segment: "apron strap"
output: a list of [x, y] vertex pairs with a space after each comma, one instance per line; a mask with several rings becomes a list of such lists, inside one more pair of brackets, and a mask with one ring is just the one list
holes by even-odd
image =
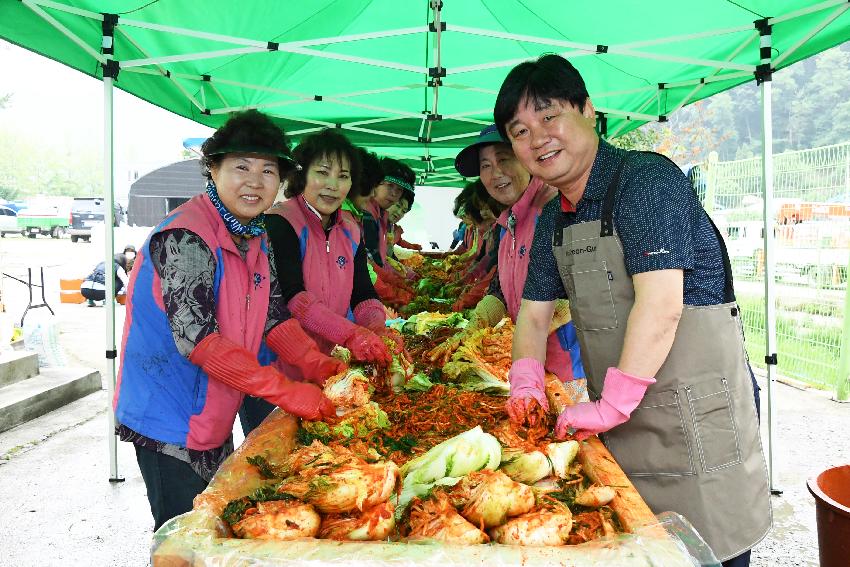
[[613, 214], [615, 199], [619, 189], [619, 182], [624, 165], [628, 159], [629, 154], [624, 151], [624, 155], [620, 161], [616, 170], [608, 187], [603, 205], [601, 219], [601, 228], [600, 237], [612, 236], [614, 228]]

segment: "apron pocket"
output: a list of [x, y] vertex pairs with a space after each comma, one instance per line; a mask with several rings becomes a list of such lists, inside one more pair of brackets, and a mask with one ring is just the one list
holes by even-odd
[[732, 407], [730, 393], [726, 378], [718, 378], [695, 384], [689, 385], [684, 388], [692, 416], [698, 454], [705, 472], [710, 472], [741, 463], [741, 454], [737, 430]]
[[626, 474], [630, 476], [682, 476], [695, 474], [691, 446], [686, 430], [678, 392], [671, 390], [646, 395], [639, 406], [634, 410], [628, 422], [604, 434], [606, 444]]
[[565, 278], [571, 282], [567, 287], [573, 320], [577, 329], [583, 331], [594, 331], [618, 328], [618, 322], [609, 280], [609, 273], [606, 262], [591, 262], [571, 266], [566, 268], [567, 273]]

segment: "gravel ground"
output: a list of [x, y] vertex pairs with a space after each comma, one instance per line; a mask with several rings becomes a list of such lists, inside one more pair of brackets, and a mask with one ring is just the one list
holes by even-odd
[[[7, 529], [0, 530], [0, 565], [146, 565], [148, 560], [152, 521], [132, 447], [118, 443], [119, 474], [126, 480], [120, 483], [109, 483], [106, 407], [107, 395], [103, 390], [55, 412], [0, 435], [0, 495]], [[755, 547], [752, 566], [814, 566], [818, 565], [814, 501], [806, 488], [807, 479], [832, 466], [850, 463], [850, 451], [845, 428], [850, 412], [850, 405], [831, 402], [829, 393], [777, 383], [774, 388], [775, 400], [774, 459], [775, 487], [784, 492], [773, 497], [774, 527], [766, 539]], [[89, 270], [101, 247], [89, 244], [72, 244], [67, 240], [6, 238], [0, 245], [0, 263], [4, 267], [28, 263], [33, 258], [54, 266], [49, 273], [72, 277]], [[89, 365], [105, 373], [103, 358], [104, 309], [58, 303], [49, 292], [48, 300], [56, 311], [61, 331], [60, 339], [71, 364]], [[27, 303], [19, 284], [5, 283], [4, 300], [16, 318]], [[763, 440], [767, 443], [767, 395], [763, 388]], [[123, 310], [119, 306], [116, 323], [120, 333]]]

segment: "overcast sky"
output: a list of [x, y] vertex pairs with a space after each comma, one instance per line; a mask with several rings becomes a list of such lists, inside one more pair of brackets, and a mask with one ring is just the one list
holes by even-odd
[[[47, 58], [0, 40], [0, 96], [9, 93], [13, 94], [10, 107], [0, 114], [0, 125], [10, 127], [15, 131], [33, 133], [46, 145], [69, 150], [82, 149], [101, 151], [103, 146], [103, 86], [102, 82]], [[140, 169], [141, 173], [181, 159], [183, 138], [208, 136], [213, 130], [154, 106], [115, 88], [114, 105], [116, 166]]]

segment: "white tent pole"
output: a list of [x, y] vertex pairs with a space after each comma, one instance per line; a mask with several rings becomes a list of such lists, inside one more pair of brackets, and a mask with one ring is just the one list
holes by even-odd
[[118, 473], [117, 444], [117, 437], [115, 433], [116, 420], [111, 405], [114, 398], [116, 383], [116, 371], [115, 364], [117, 357], [115, 334], [115, 283], [113, 253], [114, 255], [114, 175], [113, 166], [114, 162], [113, 147], [114, 130], [113, 117], [113, 83], [118, 71], [118, 65], [110, 65], [114, 48], [114, 21], [112, 26], [104, 25], [103, 50], [107, 63], [103, 68], [104, 102], [104, 188], [105, 198], [104, 231], [105, 298], [106, 312], [105, 354], [106, 360], [106, 380], [109, 399], [107, 436], [109, 449], [110, 482], [120, 482], [124, 480]]
[[762, 119], [763, 124], [762, 147], [762, 168], [764, 231], [765, 332], [765, 359], [767, 371], [768, 417], [768, 466], [771, 494], [782, 493], [776, 488], [774, 467], [775, 449], [774, 420], [775, 416], [775, 401], [774, 390], [777, 368], [775, 295], [774, 214], [773, 206], [774, 178], [772, 133], [771, 46], [771, 28], [765, 24], [761, 31], [760, 46], [761, 62], [757, 76], [761, 83]]

